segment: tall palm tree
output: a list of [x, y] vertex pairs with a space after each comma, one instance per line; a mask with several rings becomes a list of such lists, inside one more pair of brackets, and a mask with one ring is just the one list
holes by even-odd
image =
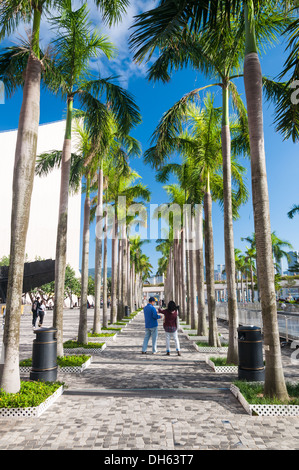
[[13, 30], [23, 18], [29, 21], [33, 19], [31, 50], [26, 66], [23, 90], [23, 99], [20, 113], [15, 154], [15, 161], [13, 179], [13, 188], [11, 222], [10, 262], [6, 308], [6, 322], [4, 334], [5, 360], [1, 377], [1, 387], [7, 392], [15, 393], [20, 389], [19, 360], [19, 329], [21, 309], [22, 287], [26, 242], [30, 211], [30, 204], [33, 186], [39, 119], [40, 86], [41, 74], [41, 64], [39, 54], [39, 38], [40, 20], [43, 6], [47, 2], [24, 2], [6, 1], [1, 3], [0, 10], [0, 17], [1, 37]]
[[[101, 292], [102, 264], [102, 244], [104, 232], [103, 231], [103, 181], [105, 172], [106, 185], [109, 185], [109, 168], [116, 165], [120, 172], [126, 167], [128, 158], [139, 156], [140, 150], [140, 146], [138, 141], [128, 134], [129, 129], [140, 122], [140, 115], [132, 97], [123, 91], [123, 102], [119, 104], [126, 116], [124, 121], [123, 117], [112, 112], [110, 103], [112, 100], [116, 102], [118, 98], [111, 88], [110, 99], [105, 106], [107, 110], [109, 118], [107, 128], [103, 128], [100, 116], [96, 119], [94, 114], [89, 111], [84, 113], [84, 117], [92, 134], [93, 150], [88, 160], [97, 158], [98, 162], [97, 197], [93, 200], [97, 203], [96, 218], [96, 228], [95, 269], [95, 300], [93, 330], [94, 333], [100, 333], [101, 329], [100, 318]], [[112, 289], [114, 293], [114, 277], [112, 280]], [[111, 307], [112, 316], [114, 309], [114, 301]], [[105, 236], [103, 241], [107, 243], [107, 237]]]
[[[5, 362], [1, 376], [1, 387], [8, 392], [15, 392], [19, 390], [20, 384], [18, 351], [20, 314], [21, 310], [22, 286], [26, 241], [34, 176], [39, 119], [40, 99], [40, 86], [42, 66], [39, 50], [39, 37], [41, 20], [43, 13], [48, 13], [51, 7], [64, 5], [64, 1], [54, 2], [50, 0], [30, 0], [23, 2], [12, 0], [3, 0], [0, 6], [0, 38], [14, 31], [22, 21], [32, 22], [31, 47], [31, 52], [27, 61], [24, 75], [23, 92], [23, 98], [18, 127], [13, 180], [13, 197], [11, 219], [12, 224], [10, 256], [11, 260], [9, 274], [7, 304], [6, 310], [5, 345]], [[101, 8], [104, 21], [111, 25], [118, 20], [128, 4], [127, 0], [121, 2], [117, 0], [112, 3], [105, 0], [96, 0], [96, 4]]]
[[[264, 6], [272, 6], [274, 14], [284, 2], [252, 0], [245, 0], [241, 2], [234, 0], [221, 0], [216, 2], [209, 0], [202, 2], [195, 0], [162, 0], [157, 7], [138, 16], [135, 24], [136, 30], [131, 39], [132, 48], [138, 49], [134, 57], [141, 61], [145, 56], [151, 57], [157, 47], [162, 47], [166, 40], [179, 35], [183, 38], [191, 30], [197, 33], [202, 26], [213, 28], [219, 24], [219, 19], [226, 18], [228, 24], [243, 11], [245, 22], [245, 37], [244, 80], [247, 105], [251, 162], [251, 174], [258, 271], [260, 275], [260, 284], [264, 334], [266, 349], [266, 365], [264, 393], [268, 396], [277, 396], [282, 399], [288, 398], [282, 367], [279, 335], [277, 321], [277, 312], [274, 279], [274, 269], [271, 250], [271, 233], [269, 203], [264, 143], [262, 97], [262, 75], [257, 46], [255, 26], [257, 13], [262, 15]], [[296, 6], [296, 1], [290, 2]]]
[[292, 244], [285, 240], [280, 239], [276, 234], [275, 230], [274, 232], [271, 233], [272, 248], [273, 256], [276, 265], [276, 269], [281, 272], [280, 269], [282, 257], [283, 259], [284, 257], [289, 261], [290, 259], [289, 254], [283, 249], [286, 248], [290, 250], [294, 250]]
[[[231, 197], [231, 141], [229, 121], [229, 94], [233, 96], [235, 105], [244, 123], [244, 136], [246, 136], [246, 115], [243, 104], [238, 94], [232, 79], [240, 76], [240, 66], [243, 55], [243, 44], [244, 40], [240, 31], [244, 27], [237, 24], [230, 29], [226, 28], [220, 28], [213, 33], [191, 34], [184, 36], [184, 41], [177, 37], [172, 37], [169, 43], [164, 43], [159, 58], [149, 69], [149, 78], [154, 80], [161, 79], [165, 82], [170, 80], [168, 69], [178, 69], [186, 66], [190, 63], [193, 68], [201, 70], [207, 75], [216, 75], [214, 85], [221, 87], [223, 100], [222, 109], [222, 134], [221, 138], [223, 159], [224, 197], [224, 232], [227, 282], [229, 322], [238, 325], [238, 315], [235, 282], [234, 244], [233, 229], [233, 221]], [[199, 92], [213, 85], [209, 84], [196, 90]], [[217, 45], [221, 42], [221, 51], [217, 50]], [[236, 357], [231, 357], [231, 362], [236, 361]], [[191, 98], [195, 91], [190, 94]], [[237, 345], [237, 338], [234, 339]]]
[[61, 191], [57, 237], [55, 276], [55, 302], [53, 318], [54, 324], [58, 331], [57, 338], [58, 351], [62, 351], [63, 307], [62, 280], [64, 276], [66, 253], [67, 214], [68, 198], [68, 186], [70, 166], [71, 126], [73, 110], [73, 100], [77, 97], [82, 107], [88, 110], [87, 127], [91, 121], [93, 124], [90, 128], [92, 142], [96, 142], [94, 133], [99, 132], [99, 123], [96, 127], [93, 121], [100, 122], [102, 135], [106, 135], [105, 129], [109, 126], [109, 114], [105, 106], [101, 101], [102, 95], [106, 93], [106, 100], [109, 100], [111, 109], [116, 116], [123, 129], [128, 130], [132, 124], [133, 119], [139, 120], [139, 116], [134, 103], [130, 95], [109, 80], [100, 79], [94, 79], [89, 72], [89, 60], [102, 50], [109, 58], [114, 48], [104, 37], [100, 37], [92, 31], [92, 26], [88, 19], [88, 13], [85, 4], [74, 13], [69, 2], [63, 15], [55, 20], [55, 24], [60, 34], [54, 42], [56, 52], [53, 62], [53, 67], [47, 83], [50, 89], [66, 97], [67, 105], [66, 130], [65, 134], [61, 172]]

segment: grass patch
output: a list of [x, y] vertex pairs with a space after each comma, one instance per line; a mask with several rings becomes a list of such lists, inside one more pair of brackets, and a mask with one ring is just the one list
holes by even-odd
[[283, 405], [299, 405], [299, 384], [293, 384], [287, 383], [286, 385], [290, 400], [286, 402], [279, 400], [275, 398], [264, 397], [264, 383], [250, 383], [243, 381], [235, 381], [234, 383], [239, 389], [242, 394], [249, 404], [260, 404]]
[[115, 333], [88, 333], [88, 337], [111, 337], [115, 335]]
[[216, 366], [236, 366], [236, 364], [230, 363], [227, 362], [227, 358], [217, 357], [211, 357], [209, 358], [215, 365]]
[[85, 343], [81, 343], [77, 341], [73, 340], [69, 340], [63, 343], [63, 347], [67, 349], [82, 348], [87, 349], [94, 348], [100, 348], [102, 347], [104, 343], [96, 343], [88, 342], [87, 344]]
[[[212, 346], [211, 346], [207, 343], [209, 342], [196, 342], [197, 346], [202, 347], [214, 347]], [[228, 345], [227, 343], [223, 343], [222, 342], [221, 347], [227, 347]]]
[[117, 332], [117, 331], [121, 331], [121, 328], [117, 328], [111, 327], [112, 328], [106, 327], [104, 327], [101, 329], [106, 331], [107, 330]]
[[[69, 356], [57, 357], [57, 365], [60, 367], [79, 367], [88, 360], [91, 356], [89, 355], [72, 355], [74, 356]], [[32, 358], [28, 358], [19, 362], [20, 367], [31, 367], [32, 363]]]
[[0, 408], [16, 408], [37, 407], [53, 394], [55, 391], [63, 385], [63, 383], [57, 382], [45, 382], [21, 381], [20, 389], [18, 393], [6, 393], [1, 388], [0, 393]]

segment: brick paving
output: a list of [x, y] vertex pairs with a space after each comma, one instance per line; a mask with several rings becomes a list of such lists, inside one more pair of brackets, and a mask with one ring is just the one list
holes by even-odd
[[[117, 336], [116, 340], [107, 342], [108, 346], [100, 355], [94, 355], [91, 366], [80, 374], [74, 374], [58, 372], [58, 380], [66, 383], [67, 387], [62, 396], [38, 418], [0, 418], [0, 450], [124, 450], [152, 451], [156, 450], [178, 452], [205, 450], [299, 450], [299, 417], [259, 417], [247, 415], [242, 407], [229, 390], [230, 383], [237, 377], [233, 374], [216, 374], [205, 362], [205, 354], [195, 350], [183, 333], [179, 334], [183, 356], [178, 357], [173, 349], [170, 356], [165, 356], [165, 341], [162, 326], [159, 326], [158, 355], [152, 355], [150, 346], [146, 355], [140, 355], [144, 332], [143, 314], [142, 312]], [[31, 357], [34, 336], [32, 332], [30, 312], [22, 315], [20, 349], [20, 359]], [[77, 332], [79, 309], [65, 310], [64, 339], [73, 339]], [[287, 380], [299, 381], [298, 366], [293, 366], [290, 359], [291, 349], [283, 348], [283, 363]], [[52, 313], [48, 312], [44, 323], [46, 327], [52, 325]], [[92, 328], [93, 312], [90, 308], [88, 312], [88, 326]], [[223, 335], [227, 335], [227, 328], [221, 321], [218, 328]]]

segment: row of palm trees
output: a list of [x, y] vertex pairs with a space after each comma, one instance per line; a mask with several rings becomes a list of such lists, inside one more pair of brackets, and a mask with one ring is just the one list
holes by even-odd
[[[13, 93], [20, 85], [23, 89], [23, 99], [18, 128], [13, 181], [13, 200], [12, 204], [10, 262], [4, 336], [5, 362], [2, 369], [0, 386], [7, 392], [16, 393], [20, 387], [19, 362], [19, 339], [22, 287], [26, 240], [33, 182], [36, 169], [36, 146], [38, 134], [41, 83], [54, 93], [65, 99], [67, 109], [65, 133], [62, 152], [55, 151], [48, 155], [40, 156], [39, 162], [44, 171], [56, 165], [60, 167], [61, 177], [55, 268], [55, 293], [54, 326], [57, 330], [58, 355], [62, 352], [64, 286], [66, 262], [69, 193], [72, 183], [78, 184], [78, 176], [84, 176], [86, 184], [86, 194], [81, 296], [84, 300], [87, 295], [86, 255], [88, 250], [89, 197], [92, 181], [98, 177], [100, 199], [104, 193], [103, 182], [103, 160], [113, 142], [120, 154], [123, 143], [132, 150], [137, 146], [129, 136], [130, 130], [140, 122], [140, 114], [132, 96], [125, 90], [114, 83], [113, 77], [106, 79], [95, 75], [90, 69], [90, 60], [103, 52], [109, 59], [113, 55], [114, 48], [107, 38], [96, 34], [89, 19], [86, 4], [76, 10], [72, 10], [72, 1], [66, 0], [54, 3], [59, 16], [53, 17], [51, 13], [54, 2], [44, 0], [20, 2], [6, 0], [0, 4], [0, 25], [2, 38], [16, 29], [21, 21], [33, 22], [32, 32], [28, 43], [6, 48], [1, 55], [0, 73], [7, 90]], [[103, 21], [111, 25], [120, 20], [128, 3], [123, 1], [106, 2], [98, 0], [96, 3]], [[49, 51], [43, 52], [40, 47], [39, 40], [40, 21], [43, 16], [48, 16], [49, 25], [55, 29], [55, 38]], [[80, 121], [82, 127], [80, 152], [72, 155], [72, 142], [74, 117]], [[80, 316], [79, 337], [86, 338], [86, 302], [82, 301]], [[135, 266], [135, 276], [140, 276], [139, 267]], [[97, 305], [101, 301], [97, 295]]]
[[[254, 283], [257, 282], [257, 290], [259, 284], [258, 279], [258, 275], [256, 267], [256, 256], [257, 258], [256, 249], [255, 235], [253, 232], [252, 236], [245, 237], [240, 239], [249, 243], [250, 244], [246, 248], [244, 255], [241, 250], [235, 248], [235, 256], [236, 272], [238, 272], [241, 283], [241, 290], [242, 294], [239, 300], [244, 302], [244, 296], [242, 284], [245, 277], [246, 285], [250, 277], [251, 293], [250, 297], [252, 302], [254, 302], [254, 289], [255, 291]], [[284, 257], [289, 261], [290, 257], [286, 249], [291, 250], [293, 249], [292, 245], [286, 240], [280, 239], [274, 231], [271, 235], [273, 260], [275, 271], [280, 277], [281, 273], [281, 262]], [[238, 282], [238, 276], [236, 273], [236, 282]], [[249, 297], [247, 287], [247, 300]]]
[[[152, 59], [157, 52], [159, 56], [149, 70], [149, 79], [170, 80], [172, 72], [189, 65], [204, 72], [207, 77], [217, 76], [222, 92], [222, 121], [221, 144], [223, 176], [223, 192], [225, 247], [225, 260], [228, 289], [230, 347], [235, 355], [236, 349], [237, 304], [236, 300], [233, 225], [233, 208], [231, 188], [231, 143], [228, 92], [232, 93], [233, 101], [244, 129], [248, 128], [248, 140], [241, 136], [242, 148], [247, 148], [251, 162], [251, 175], [257, 262], [264, 332], [266, 362], [265, 385], [264, 393], [269, 396], [276, 396], [282, 399], [288, 398], [282, 367], [277, 317], [268, 193], [263, 130], [263, 82], [269, 97], [279, 99], [277, 113], [279, 128], [287, 136], [292, 135], [294, 141], [298, 139], [298, 109], [290, 99], [291, 81], [298, 77], [298, 1], [285, 2], [246, 0], [242, 1], [228, 0], [198, 2], [194, 0], [173, 1], [162, 0], [157, 7], [138, 16], [135, 23], [135, 30], [131, 37], [131, 45], [135, 52], [135, 59], [140, 62]], [[292, 72], [286, 83], [276, 83], [263, 79], [259, 58], [259, 48], [282, 33], [290, 34], [290, 53], [283, 73]], [[165, 158], [171, 151], [167, 143], [180, 131], [178, 122], [171, 113], [166, 113], [163, 120], [167, 125], [158, 127], [156, 134], [155, 164], [157, 168], [165, 163]], [[214, 308], [213, 283], [209, 266], [213, 251], [212, 238], [205, 240], [209, 314]], [[211, 232], [210, 215], [211, 204], [209, 176], [206, 181], [204, 200], [205, 220], [205, 233]], [[230, 82], [243, 75], [247, 105], [247, 116], [237, 94], [236, 86]], [[200, 90], [195, 90], [181, 100], [183, 113], [188, 97], [192, 97]], [[172, 111], [178, 111], [178, 105]], [[169, 121], [172, 125], [169, 131]]]
[[[180, 177], [185, 199], [194, 209], [187, 216], [187, 240], [196, 234], [196, 241], [201, 247], [201, 204], [205, 215], [204, 233], [209, 317], [211, 334], [215, 332], [215, 299], [213, 285], [213, 230], [211, 222], [212, 198], [222, 202], [224, 213], [225, 243], [225, 261], [228, 285], [230, 355], [236, 357], [238, 315], [236, 297], [233, 228], [233, 218], [237, 217], [239, 205], [246, 200], [247, 193], [241, 178], [243, 168], [233, 160], [242, 152], [250, 154], [257, 262], [264, 329], [266, 360], [265, 394], [285, 399], [287, 395], [282, 369], [275, 297], [273, 260], [263, 133], [262, 102], [263, 82], [270, 98], [279, 98], [281, 106], [277, 111], [281, 129], [296, 140], [298, 136], [298, 113], [286, 98], [290, 93], [290, 79], [285, 83], [275, 83], [262, 77], [258, 53], [269, 37], [273, 39], [284, 31], [293, 34], [290, 44], [291, 52], [285, 69], [295, 78], [298, 73], [296, 50], [298, 46], [296, 31], [297, 20], [284, 10], [285, 2], [248, 0], [241, 1], [229, 0], [199, 2], [195, 0], [162, 0], [157, 7], [138, 16], [131, 39], [137, 61], [151, 58], [156, 50], [160, 56], [150, 69], [149, 78], [169, 81], [171, 72], [186, 66], [191, 66], [205, 73], [207, 77], [218, 76], [218, 81], [207, 86], [218, 85], [222, 91], [222, 110], [214, 107], [212, 97], [198, 113], [198, 108], [192, 109], [190, 103], [201, 90], [194, 90], [184, 97], [163, 117], [154, 137], [154, 145], [145, 156], [159, 170], [163, 168], [174, 151], [183, 154]], [[89, 148], [84, 152], [84, 174], [86, 185], [86, 225], [84, 246], [88, 247], [89, 195], [95, 168], [99, 168], [97, 175], [100, 210], [104, 195], [104, 155], [110, 145], [111, 133], [111, 118], [115, 123], [119, 138], [126, 138], [133, 127], [140, 122], [140, 115], [132, 97], [108, 80], [89, 75], [88, 60], [101, 49], [109, 58], [114, 51], [106, 38], [93, 36], [86, 22], [79, 28], [74, 28], [75, 21], [88, 19], [84, 7], [73, 13], [70, 0], [61, 0], [54, 5], [61, 13], [53, 21], [58, 32], [54, 57], [40, 50], [39, 39], [40, 21], [44, 14], [50, 15], [54, 2], [47, 0], [26, 1], [6, 0], [1, 3], [0, 14], [1, 38], [15, 29], [21, 20], [31, 21], [33, 25], [30, 47], [5, 51], [15, 58], [1, 73], [4, 82], [12, 92], [18, 85], [23, 85], [23, 102], [20, 116], [16, 149], [13, 191], [12, 227], [6, 322], [4, 338], [6, 358], [0, 385], [7, 391], [19, 391], [18, 353], [21, 293], [26, 239], [35, 166], [39, 113], [40, 85], [42, 81], [54, 92], [64, 96], [67, 104], [67, 122], [63, 150], [61, 154], [61, 195], [57, 239], [55, 296], [56, 309], [54, 313], [55, 325], [62, 334], [62, 288], [65, 266], [67, 219], [67, 207], [72, 156], [71, 152], [72, 122], [75, 100], [79, 105], [78, 118], [82, 119], [89, 134]], [[104, 21], [111, 25], [120, 19], [129, 2], [95, 0]], [[119, 245], [123, 260], [128, 260], [128, 246], [123, 225], [116, 216], [114, 229], [121, 229], [122, 241]], [[233, 81], [240, 76], [244, 77], [247, 106], [243, 105]], [[195, 279], [197, 261], [190, 246], [188, 271], [191, 279]], [[234, 132], [229, 109], [229, 92], [232, 98], [238, 120]], [[118, 292], [121, 293], [120, 277], [126, 285], [128, 263], [122, 262], [122, 276], [118, 276]], [[199, 116], [188, 136], [186, 125], [192, 121], [192, 112]], [[81, 332], [85, 330], [85, 311], [80, 312]], [[122, 306], [128, 303], [128, 290], [124, 289], [121, 302]], [[294, 15], [299, 11], [296, 0], [287, 3], [294, 6]], [[179, 242], [171, 257], [180, 256]], [[112, 255], [116, 259], [117, 245], [114, 241]], [[99, 227], [103, 219], [103, 211], [99, 210]], [[180, 240], [181, 234], [173, 233], [174, 240]], [[233, 177], [234, 165], [238, 176]], [[196, 204], [200, 208], [196, 217]], [[74, 34], [65, 34], [68, 29]], [[194, 302], [191, 310], [196, 311]], [[104, 104], [102, 99], [105, 90]]]

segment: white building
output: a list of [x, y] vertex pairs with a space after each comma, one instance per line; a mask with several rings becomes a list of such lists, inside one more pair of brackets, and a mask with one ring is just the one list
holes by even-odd
[[[31, 203], [30, 218], [26, 243], [26, 252], [29, 261], [33, 261], [38, 257], [45, 259], [51, 258], [55, 260], [60, 188], [60, 170], [55, 169], [46, 177], [35, 177]], [[0, 242], [0, 258], [10, 254], [10, 233], [12, 194], [13, 171], [17, 129], [0, 133], [0, 183], [1, 217]], [[68, 221], [67, 262], [79, 274], [80, 238], [81, 203], [81, 190], [75, 195], [71, 195], [69, 200]], [[65, 120], [42, 125], [39, 128], [37, 155], [51, 150], [62, 150], [65, 130]], [[75, 139], [72, 147], [75, 152]]]

